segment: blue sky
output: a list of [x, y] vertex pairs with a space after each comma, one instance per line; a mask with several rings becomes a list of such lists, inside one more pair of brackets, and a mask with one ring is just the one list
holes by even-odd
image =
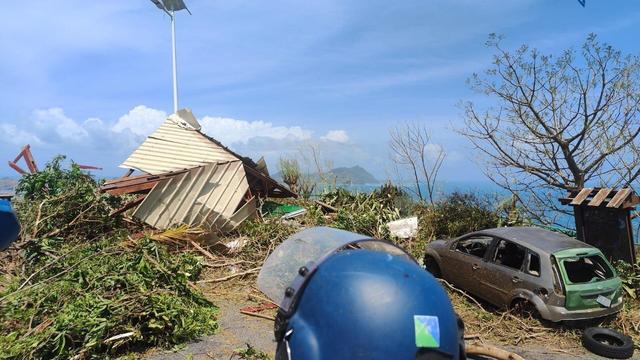
[[[272, 168], [281, 154], [295, 155], [312, 143], [337, 166], [363, 165], [381, 179], [394, 177], [389, 164], [388, 130], [403, 122], [424, 122], [431, 130], [435, 142], [448, 152], [441, 179], [467, 181], [482, 178], [481, 166], [472, 149], [453, 129], [463, 125], [458, 103], [463, 100], [488, 102], [482, 95], [470, 91], [464, 82], [473, 72], [481, 72], [490, 65], [492, 52], [483, 45], [489, 33], [503, 34], [508, 49], [527, 43], [547, 53], [557, 53], [568, 47], [578, 47], [591, 32], [625, 52], [638, 54], [637, 30], [640, 22], [640, 6], [633, 1], [588, 1], [585, 9], [575, 0], [498, 0], [314, 1], [187, 0], [192, 16], [182, 11], [177, 18], [181, 107], [190, 107], [203, 124], [205, 131], [240, 152], [254, 158], [265, 155]], [[146, 0], [82, 1], [31, 0], [5, 4], [0, 36], [4, 54], [0, 59], [0, 89], [3, 99], [0, 111], [0, 153], [5, 160], [12, 159], [24, 143], [31, 143], [39, 163], [60, 152], [79, 162], [105, 167], [100, 176], [115, 176], [124, 171], [116, 167], [163, 119], [172, 108], [169, 18]], [[15, 175], [6, 165], [1, 165], [0, 176]]]

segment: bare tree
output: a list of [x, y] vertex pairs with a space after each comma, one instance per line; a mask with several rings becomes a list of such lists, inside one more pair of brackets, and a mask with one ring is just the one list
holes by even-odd
[[492, 67], [482, 76], [475, 74], [469, 81], [470, 86], [495, 100], [494, 105], [482, 109], [472, 102], [464, 104], [466, 128], [460, 130], [484, 156], [486, 163], [486, 174], [497, 184], [515, 194], [535, 220], [551, 223], [557, 219], [552, 215], [570, 210], [560, 206], [556, 198], [566, 191], [581, 188], [587, 185], [617, 187], [631, 185], [640, 176], [640, 159], [638, 150], [640, 89], [640, 62], [637, 56], [624, 56], [609, 45], [597, 41], [596, 35], [590, 35], [578, 52], [571, 49], [565, 51], [558, 57], [544, 55], [524, 45], [512, 53], [502, 48], [500, 37], [492, 35], [486, 45], [496, 50]]
[[393, 161], [398, 165], [406, 167], [412, 174], [415, 187], [415, 192], [421, 201], [425, 200], [420, 184], [423, 183], [426, 185], [426, 196], [430, 203], [434, 203], [435, 187], [438, 174], [446, 155], [442, 147], [431, 142], [431, 137], [426, 127], [418, 123], [400, 125], [390, 130], [390, 146], [393, 156]]
[[300, 155], [304, 162], [310, 168], [315, 169], [317, 177], [322, 185], [327, 186], [332, 186], [335, 188], [337, 184], [337, 177], [333, 172], [333, 161], [323, 158], [318, 145], [310, 142], [309, 142], [300, 147]]

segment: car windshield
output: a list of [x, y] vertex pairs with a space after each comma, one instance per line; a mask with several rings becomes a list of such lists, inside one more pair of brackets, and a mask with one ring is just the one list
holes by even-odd
[[597, 254], [583, 256], [564, 258], [561, 261], [568, 279], [573, 284], [587, 283], [609, 279], [614, 277], [614, 274], [611, 268], [601, 256]]

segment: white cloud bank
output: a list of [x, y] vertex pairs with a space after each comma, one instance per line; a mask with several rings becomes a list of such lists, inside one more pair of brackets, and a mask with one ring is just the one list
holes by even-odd
[[281, 126], [274, 126], [271, 122], [238, 120], [231, 118], [205, 116], [200, 121], [203, 132], [215, 138], [223, 143], [231, 145], [238, 143], [246, 144], [250, 139], [258, 137], [264, 137], [279, 140], [287, 139], [300, 141], [310, 139], [313, 133], [298, 126], [289, 127]]
[[[82, 121], [74, 120], [60, 108], [36, 109], [30, 116], [15, 122], [0, 122], [0, 132], [8, 141], [0, 143], [0, 153], [17, 153], [24, 144], [30, 144], [41, 153], [37, 156], [42, 163], [56, 154], [62, 153], [79, 162], [99, 165], [115, 170], [116, 166], [148, 136], [164, 122], [168, 114], [164, 111], [141, 105], [140, 104], [115, 120], [107, 121], [93, 117]], [[330, 150], [337, 146], [353, 148], [346, 131], [342, 130], [330, 130], [324, 136], [314, 137], [311, 130], [298, 126], [284, 126], [262, 121], [249, 121], [208, 115], [199, 118], [203, 132], [244, 155], [257, 158], [264, 156], [274, 165], [282, 154], [297, 154], [302, 146], [307, 143], [326, 144]], [[349, 150], [345, 152], [353, 155], [357, 151]]]
[[[164, 122], [167, 117], [167, 112], [140, 105], [135, 107], [114, 122], [109, 123], [97, 118], [90, 118], [81, 123], [67, 116], [61, 108], [38, 109], [30, 117], [18, 123], [0, 122], [0, 130], [13, 145], [20, 145], [27, 143], [54, 146], [58, 144], [84, 146], [94, 146], [97, 139], [115, 146], [119, 146], [123, 144], [133, 147], [141, 142]], [[265, 138], [279, 140], [304, 141], [312, 138], [312, 132], [299, 126], [277, 126], [270, 122], [237, 120], [232, 118], [209, 116], [204, 116], [200, 120], [203, 132], [230, 146], [234, 144], [245, 144], [254, 138]], [[342, 139], [346, 134], [335, 134], [331, 131], [326, 135], [331, 138]]]
[[326, 135], [322, 136], [321, 139], [327, 141], [331, 141], [341, 143], [346, 143], [349, 141], [349, 137], [346, 131], [344, 130], [329, 130]]

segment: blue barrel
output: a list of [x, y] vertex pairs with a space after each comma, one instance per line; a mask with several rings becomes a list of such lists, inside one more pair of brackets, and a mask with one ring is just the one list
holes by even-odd
[[12, 209], [11, 204], [8, 200], [0, 199], [0, 251], [5, 249], [13, 242], [18, 238], [20, 230], [20, 225], [16, 216]]

